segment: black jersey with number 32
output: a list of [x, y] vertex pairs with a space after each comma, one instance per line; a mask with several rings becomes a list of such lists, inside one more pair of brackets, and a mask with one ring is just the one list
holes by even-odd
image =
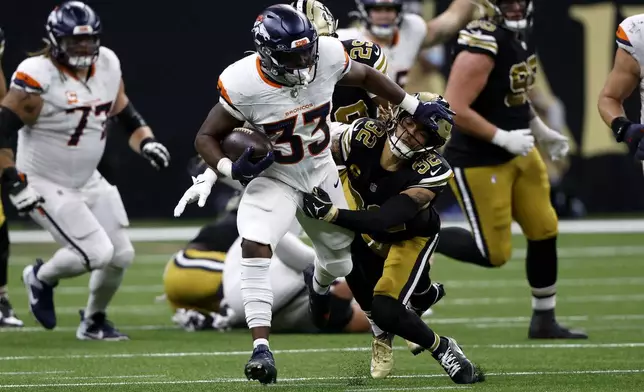
[[[391, 198], [410, 188], [426, 188], [438, 195], [446, 186], [453, 174], [450, 166], [442, 156], [433, 152], [424, 153], [407, 162], [404, 167], [394, 172], [385, 170], [380, 163], [383, 148], [390, 148], [386, 145], [387, 135], [385, 124], [381, 121], [364, 118], [354, 122], [340, 137], [342, 159], [347, 171], [349, 189], [358, 209], [376, 209]], [[404, 227], [390, 228], [388, 237], [379, 236], [378, 242], [395, 242], [419, 236], [424, 237], [431, 237], [440, 229], [440, 219], [432, 205], [436, 198], [419, 213], [415, 219]]]
[[[521, 35], [483, 19], [470, 22], [465, 29], [460, 31], [454, 55], [456, 56], [463, 51], [490, 56], [494, 62], [494, 67], [484, 88], [470, 107], [492, 124], [507, 131], [529, 128], [531, 113], [527, 94], [533, 85], [537, 70], [537, 60], [534, 50]], [[454, 127], [451, 138], [446, 148], [445, 155], [452, 165], [462, 167], [485, 166], [501, 164], [514, 158], [514, 155], [502, 148], [459, 131], [458, 127]]]
[[[356, 119], [366, 117], [377, 118], [377, 108], [370, 97], [368, 92], [361, 88], [355, 87], [337, 85], [334, 92], [332, 99], [333, 108], [331, 114], [332, 121], [343, 122], [341, 123], [349, 124]], [[376, 44], [368, 41], [350, 40], [344, 40], [342, 43], [351, 60], [371, 67], [381, 72], [386, 75], [387, 67], [386, 57], [380, 47]]]

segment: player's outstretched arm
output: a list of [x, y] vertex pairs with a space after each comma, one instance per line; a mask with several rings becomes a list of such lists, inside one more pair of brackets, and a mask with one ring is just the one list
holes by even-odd
[[422, 188], [411, 188], [387, 200], [379, 209], [363, 210], [355, 210], [339, 209], [333, 205], [328, 194], [317, 186], [312, 193], [304, 195], [303, 202], [305, 212], [308, 216], [335, 224], [358, 233], [385, 233], [390, 229], [405, 223], [414, 218], [418, 211], [427, 206], [435, 196], [435, 193], [428, 189]]
[[339, 82], [338, 84], [359, 87], [386, 100], [391, 103], [399, 106], [404, 110], [411, 114], [415, 120], [433, 129], [439, 128], [436, 121], [442, 119], [447, 121], [453, 123], [451, 110], [435, 102], [421, 102], [413, 96], [408, 94], [397, 84], [385, 75], [373, 68], [352, 60], [350, 69]]
[[129, 136], [129, 144], [131, 148], [149, 161], [151, 165], [157, 169], [162, 169], [169, 166], [170, 159], [170, 155], [165, 146], [156, 140], [151, 129], [126, 95], [123, 81], [121, 80], [116, 100], [111, 113], [125, 131]]
[[618, 47], [616, 54], [613, 68], [609, 74], [598, 99], [598, 110], [605, 124], [611, 127], [618, 142], [632, 138], [636, 138], [638, 133], [644, 132], [644, 129], [634, 129], [637, 127], [642, 128], [640, 124], [635, 124], [626, 118], [623, 103], [625, 99], [629, 96], [640, 83], [640, 68], [638, 62], [631, 54]]
[[453, 37], [458, 31], [464, 27], [474, 18], [477, 7], [474, 0], [453, 0], [448, 9], [436, 17], [427, 22], [427, 34], [423, 45], [428, 47], [443, 43]]

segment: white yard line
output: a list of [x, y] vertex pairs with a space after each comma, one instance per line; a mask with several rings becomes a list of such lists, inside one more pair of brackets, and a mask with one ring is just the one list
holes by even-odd
[[[249, 381], [243, 378], [216, 378], [214, 379], [189, 380], [147, 381], [113, 382], [75, 383], [56, 383], [22, 384], [0, 385], [0, 388], [15, 388], [76, 387], [99, 386], [118, 386], [141, 385], [165, 385], [188, 384], [206, 384], [229, 383], [249, 383]], [[606, 370], [583, 370], [561, 371], [544, 371], [487, 373], [487, 376], [493, 377], [554, 375], [565, 375], [582, 374], [586, 375], [595, 374], [625, 374], [644, 373], [644, 369], [608, 369]], [[283, 383], [314, 381], [339, 381], [344, 380], [349, 381], [359, 379], [368, 379], [368, 377], [361, 376], [359, 377], [321, 377], [299, 378], [279, 378], [278, 381]], [[399, 375], [389, 376], [394, 379], [426, 378], [448, 377], [444, 374], [413, 374], [409, 375]], [[366, 388], [360, 389], [348, 386], [353, 391], [375, 390]], [[458, 386], [434, 387], [433, 388], [447, 389], [458, 388]], [[401, 390], [406, 388], [396, 388], [391, 390]], [[378, 388], [377, 390], [390, 390]], [[260, 387], [256, 383], [251, 384]], [[301, 385], [290, 385], [294, 387]]]
[[[59, 355], [17, 356], [0, 356], [0, 361], [44, 360], [61, 359], [73, 360], [74, 359], [101, 359], [105, 358], [114, 359], [155, 358], [200, 357], [227, 356], [243, 356], [250, 355], [252, 351], [212, 351], [210, 352], [172, 352], [150, 353], [126, 353], [104, 354], [81, 354]], [[633, 342], [631, 343], [591, 343], [569, 344], [564, 343], [556, 344], [500, 344], [478, 345], [462, 345], [467, 348], [480, 349], [574, 349], [603, 348], [607, 349], [612, 348], [640, 348], [644, 347], [644, 342]], [[371, 351], [370, 347], [366, 346], [362, 347], [325, 348], [315, 349], [295, 349], [273, 350], [273, 354], [304, 354], [319, 353], [342, 352], [358, 352]], [[407, 346], [395, 346], [394, 350], [407, 350]]]
[[160, 378], [167, 377], [167, 375], [161, 374], [151, 374], [147, 375], [122, 375], [100, 376], [76, 376], [54, 377], [47, 377], [44, 379], [61, 380], [84, 380], [105, 379], [126, 379], [149, 378]]
[[[68, 371], [64, 370], [66, 371], [28, 371], [6, 372], [0, 372], [0, 376], [10, 376], [31, 375], [37, 375], [54, 374], [58, 374], [73, 373], [73, 371]], [[59, 378], [61, 377], [57, 377], [55, 378]]]

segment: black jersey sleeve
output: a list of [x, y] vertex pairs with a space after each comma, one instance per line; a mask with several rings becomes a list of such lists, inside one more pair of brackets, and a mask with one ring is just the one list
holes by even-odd
[[370, 41], [350, 40], [346, 40], [341, 42], [349, 56], [352, 60], [369, 66], [386, 75], [387, 67], [387, 60], [385, 55], [380, 46]]
[[497, 41], [498, 33], [498, 27], [494, 24], [486, 20], [482, 19], [470, 22], [464, 29], [460, 30], [455, 48], [455, 54], [465, 51], [474, 53], [485, 54], [493, 58], [497, 57], [498, 51], [498, 45]]
[[448, 185], [449, 180], [454, 176], [452, 169], [444, 157], [434, 152], [430, 152], [416, 158], [412, 164], [412, 168], [415, 172], [407, 184], [407, 189], [414, 188], [425, 188], [433, 191], [438, 194], [444, 187]]

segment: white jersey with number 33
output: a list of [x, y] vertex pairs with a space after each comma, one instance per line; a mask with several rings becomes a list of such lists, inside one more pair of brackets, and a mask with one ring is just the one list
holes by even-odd
[[336, 84], [350, 69], [351, 64], [342, 44], [339, 40], [329, 37], [319, 37], [318, 42], [319, 60], [313, 72], [316, 77], [307, 86], [288, 87], [282, 86], [268, 79], [260, 70], [260, 60], [258, 54], [252, 54], [227, 67], [220, 76], [218, 83], [220, 95], [220, 104], [234, 117], [241, 121], [247, 121], [254, 128], [267, 134], [273, 143], [275, 154], [275, 163], [261, 175], [277, 179], [300, 191], [309, 192], [321, 183], [327, 171], [322, 169], [324, 165], [333, 164], [329, 149], [330, 137], [328, 125], [333, 92]]
[[105, 123], [118, 93], [121, 77], [120, 63], [114, 52], [107, 48], [101, 46], [97, 62], [92, 66], [88, 80], [79, 80], [67, 70], [57, 67], [47, 56], [37, 56], [26, 59], [18, 67], [11, 80], [11, 88], [41, 95], [44, 104], [35, 125], [25, 125], [19, 132], [16, 163], [17, 168], [28, 175], [40, 177], [69, 188], [78, 188], [84, 185], [95, 171], [104, 151], [105, 143]]
[[[407, 75], [409, 71], [415, 63], [422, 45], [427, 33], [427, 29], [425, 21], [419, 16], [415, 14], [407, 13], [403, 16], [400, 26], [394, 35], [392, 45], [379, 44], [388, 62], [387, 75], [403, 88], [407, 82]], [[345, 40], [352, 39], [364, 41], [369, 41], [373, 40], [364, 26], [342, 29], [337, 30], [339, 40]]]
[[644, 122], [644, 29], [644, 14], [640, 14], [629, 17], [620, 24], [616, 33], [616, 40], [619, 47], [632, 55], [640, 66], [640, 94], [642, 103], [641, 114], [641, 122]]

